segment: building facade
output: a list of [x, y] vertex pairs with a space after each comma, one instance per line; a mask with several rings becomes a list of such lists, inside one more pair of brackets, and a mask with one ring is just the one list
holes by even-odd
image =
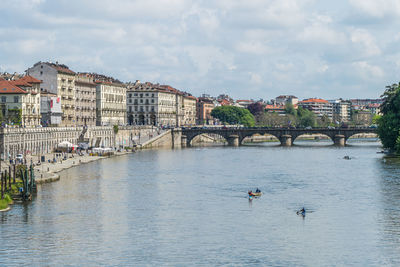
[[5, 124], [12, 125], [23, 125], [22, 123], [26, 118], [22, 115], [25, 109], [25, 100], [27, 97], [28, 93], [22, 89], [8, 81], [2, 80], [0, 83], [0, 106], [1, 116]]
[[57, 95], [61, 99], [62, 115], [62, 120], [60, 126], [73, 126], [76, 124], [75, 105], [75, 72], [69, 69], [68, 66], [62, 64], [47, 62], [38, 62], [32, 67], [27, 70], [27, 74], [32, 76], [42, 81], [41, 88], [41, 92], [49, 92]]
[[333, 111], [332, 104], [328, 101], [323, 99], [311, 98], [310, 99], [306, 99], [298, 103], [298, 106], [309, 110], [311, 111], [319, 117], [326, 116], [331, 120], [333, 119]]
[[41, 117], [40, 106], [40, 87], [41, 81], [38, 80], [31, 76], [24, 76], [18, 80], [10, 81], [10, 82], [15, 85], [27, 92], [22, 98], [22, 125], [28, 127], [33, 127], [40, 124]]
[[196, 125], [196, 121], [197, 117], [196, 118], [197, 106], [197, 98], [188, 95], [183, 97], [184, 114], [183, 125], [187, 126]]
[[126, 125], [126, 88], [124, 84], [113, 81], [95, 80], [96, 86], [96, 126], [122, 125]]
[[167, 126], [176, 126], [178, 121], [177, 116], [177, 98], [175, 93], [171, 92], [157, 84], [153, 84], [148, 82], [142, 84], [139, 80], [135, 83], [128, 86], [127, 95], [127, 101], [128, 123], [131, 125], [144, 125]]
[[197, 124], [202, 125], [210, 125], [214, 124], [214, 119], [211, 115], [211, 113], [215, 106], [212, 99], [200, 97], [198, 98], [197, 107]]
[[351, 120], [351, 104], [349, 101], [345, 101], [341, 99], [336, 100], [328, 101], [332, 104], [333, 114], [333, 121], [339, 123], [343, 122], [347, 122]]
[[96, 126], [96, 83], [93, 82], [93, 76], [86, 74], [77, 74], [75, 82], [75, 104], [76, 126]]
[[55, 94], [47, 92], [42, 92], [40, 98], [41, 102], [40, 107], [41, 105], [41, 124], [44, 126], [58, 126], [61, 124], [62, 118], [62, 111], [60, 97], [59, 97]]

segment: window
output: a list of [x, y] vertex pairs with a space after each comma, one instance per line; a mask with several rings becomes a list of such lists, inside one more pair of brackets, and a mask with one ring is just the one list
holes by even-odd
[[150, 111], [149, 110], [149, 107], [147, 105], [146, 107], [146, 112]]
[[149, 104], [149, 100], [147, 98], [146, 100], [146, 104]]
[[137, 113], [138, 110], [138, 107], [136, 106], [135, 105], [134, 109]]
[[151, 106], [151, 111], [154, 112], [155, 111], [154, 106]]
[[151, 103], [154, 103], [154, 99], [151, 99]]
[[143, 106], [140, 106], [140, 111], [143, 112]]
[[19, 97], [18, 96], [14, 96], [14, 103], [18, 103], [19, 101]]
[[129, 103], [132, 103], [132, 99], [129, 99]]
[[133, 97], [132, 96], [131, 92], [130, 94], [129, 92], [129, 98]]
[[138, 94], [136, 93], [134, 93], [134, 96], [138, 96]]
[[43, 71], [40, 71], [40, 75], [44, 74], [43, 73]]
[[132, 106], [129, 106], [129, 112], [132, 112]]
[[143, 96], [143, 94], [140, 94], [141, 99]]
[[154, 97], [154, 93], [150, 95], [152, 96], [153, 97]]
[[143, 103], [143, 99], [140, 99], [140, 103]]
[[136, 99], [134, 99], [134, 104], [138, 104], [138, 100]]
[[4, 103], [6, 103], [6, 98], [7, 100], [6, 96], [2, 96], [1, 98], [1, 102]]
[[146, 92], [145, 96], [149, 96], [148, 92], [147, 94]]

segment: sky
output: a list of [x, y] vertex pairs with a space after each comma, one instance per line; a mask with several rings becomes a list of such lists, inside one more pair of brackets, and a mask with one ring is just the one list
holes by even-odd
[[376, 98], [382, 94], [386, 86], [400, 81], [400, 0], [196, 0], [0, 0], [1, 19], [0, 24], [0, 72], [22, 72], [40, 60], [64, 63], [76, 72], [95, 72], [111, 76], [125, 82], [138, 80], [169, 85], [197, 96], [204, 93], [212, 95], [227, 94], [236, 99], [271, 99], [283, 94], [293, 94], [301, 99], [315, 97], [327, 99]]

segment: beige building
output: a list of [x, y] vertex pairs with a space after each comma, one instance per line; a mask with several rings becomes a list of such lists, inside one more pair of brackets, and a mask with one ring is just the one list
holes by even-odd
[[197, 100], [195, 97], [187, 95], [188, 96], [184, 96], [183, 101], [184, 117], [183, 121], [183, 125], [189, 126], [190, 125], [196, 125], [196, 116], [197, 104]]
[[42, 81], [41, 87], [41, 91], [53, 93], [57, 95], [61, 99], [62, 115], [62, 121], [60, 126], [73, 126], [76, 124], [75, 107], [75, 72], [69, 69], [68, 66], [62, 64], [47, 62], [38, 62], [32, 67], [27, 70], [27, 74], [32, 76]]
[[96, 126], [121, 125], [126, 125], [126, 88], [124, 84], [113, 81], [96, 80], [96, 120]]
[[133, 125], [144, 125], [167, 126], [174, 126], [191, 125], [195, 124], [196, 110], [196, 99], [188, 94], [180, 91], [170, 86], [165, 85], [153, 84], [149, 82], [143, 83], [136, 81], [136, 83], [128, 85], [127, 96], [127, 106], [128, 124]]
[[82, 126], [84, 125], [89, 126], [96, 126], [96, 83], [93, 82], [93, 77], [89, 74], [81, 74], [77, 74], [75, 81], [75, 106], [76, 126]]
[[14, 81], [9, 81], [20, 88], [26, 92], [26, 94], [22, 95], [22, 108], [21, 112], [22, 118], [22, 125], [29, 127], [33, 127], [40, 124], [41, 117], [40, 106], [40, 87], [41, 81], [31, 76], [28, 75]]

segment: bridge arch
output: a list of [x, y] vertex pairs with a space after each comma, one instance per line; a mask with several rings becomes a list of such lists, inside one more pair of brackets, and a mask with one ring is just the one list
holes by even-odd
[[244, 144], [244, 140], [249, 137], [252, 137], [256, 135], [265, 136], [271, 136], [278, 140], [280, 143], [280, 136], [276, 134], [268, 132], [261, 131], [259, 132], [251, 132], [243, 134], [240, 135], [239, 139], [239, 143], [240, 145]]
[[292, 137], [292, 143], [294, 143], [298, 137], [304, 136], [311, 135], [315, 134], [325, 136], [329, 138], [334, 144], [335, 140], [335, 136], [334, 134], [330, 134], [322, 132], [301, 132], [303, 133], [293, 134]]
[[188, 147], [193, 145], [193, 143], [192, 141], [197, 137], [199, 137], [203, 135], [213, 135], [221, 137], [226, 141], [224, 142], [228, 142], [228, 136], [223, 134], [224, 133], [216, 132], [209, 132], [211, 133], [198, 131], [194, 132], [184, 132], [183, 131], [182, 136], [186, 136], [186, 146], [188, 146]]
[[[359, 134], [372, 134], [370, 133], [372, 132], [353, 132], [355, 133], [350, 133], [346, 135], [345, 134], [345, 139], [346, 141], [352, 137]], [[380, 138], [379, 137], [377, 134], [377, 133], [371, 133], [374, 134], [376, 137], [376, 138]]]

